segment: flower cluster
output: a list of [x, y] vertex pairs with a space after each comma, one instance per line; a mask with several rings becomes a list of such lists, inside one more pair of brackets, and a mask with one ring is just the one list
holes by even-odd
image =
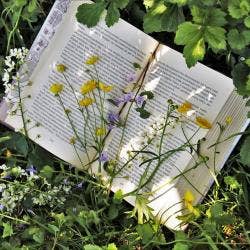
[[32, 206], [39, 205], [43, 205], [51, 207], [51, 208], [58, 205], [62, 205], [66, 200], [66, 196], [71, 190], [74, 184], [70, 182], [63, 182], [56, 185], [49, 183], [45, 177], [42, 177], [34, 166], [31, 166], [24, 170], [20, 166], [11, 168], [5, 165], [1, 165], [0, 170], [2, 171], [1, 176], [2, 180], [0, 186], [0, 209], [7, 212], [11, 214], [28, 199], [32, 201]]
[[5, 66], [4, 73], [2, 79], [5, 90], [6, 97], [5, 98], [7, 102], [11, 101], [12, 98], [11, 93], [15, 88], [14, 82], [20, 77], [18, 72], [17, 71], [21, 65], [23, 65], [25, 61], [25, 59], [28, 53], [28, 49], [27, 49], [23, 47], [18, 49], [17, 48], [13, 49], [10, 50], [10, 54], [5, 59]]

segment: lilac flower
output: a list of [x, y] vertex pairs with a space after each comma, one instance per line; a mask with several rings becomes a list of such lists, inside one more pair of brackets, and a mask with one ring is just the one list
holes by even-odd
[[137, 104], [137, 105], [141, 107], [144, 101], [145, 101], [144, 96], [140, 96], [140, 95], [136, 97], [135, 100]]
[[82, 188], [83, 184], [83, 182], [79, 182], [81, 183], [78, 183], [76, 187], [80, 189]]
[[115, 125], [112, 124], [108, 124], [107, 127], [109, 131], [110, 131], [115, 128]]
[[103, 151], [100, 156], [100, 158], [99, 158], [101, 162], [107, 162], [109, 159], [108, 153], [105, 151]]
[[127, 75], [126, 80], [128, 82], [134, 82], [136, 80], [136, 76], [135, 73], [131, 73]]
[[119, 122], [119, 114], [113, 112], [109, 112], [108, 115], [107, 119], [109, 123], [114, 124], [118, 122]]
[[13, 177], [9, 174], [7, 174], [2, 178], [4, 179], [11, 180], [12, 178]]
[[0, 211], [2, 211], [4, 209], [4, 205], [0, 204]]
[[128, 93], [124, 95], [122, 100], [123, 100], [124, 103], [131, 101], [133, 98], [133, 94], [132, 93]]
[[32, 165], [30, 167], [26, 169], [26, 173], [27, 172], [32, 176], [37, 173], [37, 172], [36, 168]]

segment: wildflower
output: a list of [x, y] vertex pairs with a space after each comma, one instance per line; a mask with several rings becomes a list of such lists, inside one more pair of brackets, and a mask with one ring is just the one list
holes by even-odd
[[71, 137], [69, 141], [70, 143], [70, 144], [74, 145], [76, 143], [76, 139], [77, 138], [73, 137], [72, 138]]
[[64, 71], [68, 68], [63, 64], [57, 64], [56, 66], [56, 70], [60, 73], [66, 72]]
[[226, 119], [226, 121], [225, 121], [227, 125], [230, 125], [232, 122], [232, 117], [231, 116], [227, 116]]
[[32, 176], [37, 173], [36, 167], [35, 169], [33, 165], [30, 166], [30, 167], [26, 169], [26, 173], [27, 172]]
[[192, 104], [186, 101], [178, 107], [177, 111], [180, 113], [185, 114], [189, 111], [191, 110], [192, 106]]
[[100, 59], [100, 57], [98, 56], [92, 56], [88, 58], [85, 62], [85, 64], [90, 65], [95, 65]]
[[145, 100], [144, 96], [140, 96], [140, 95], [136, 97], [135, 100], [137, 105], [141, 107], [143, 103]]
[[51, 85], [50, 90], [54, 95], [57, 95], [62, 92], [63, 88], [63, 84], [57, 83], [55, 83]]
[[126, 80], [128, 82], [134, 82], [136, 79], [136, 74], [135, 73], [131, 73], [127, 75]]
[[209, 121], [202, 117], [196, 117], [196, 121], [195, 121], [197, 125], [201, 127], [202, 128], [207, 129], [211, 129], [212, 127], [211, 123]]
[[116, 105], [118, 106], [122, 103], [126, 103], [131, 101], [133, 99], [133, 95], [130, 91], [130, 93], [126, 93], [123, 97], [117, 100], [116, 101]]
[[12, 155], [11, 151], [7, 149], [5, 154], [6, 156], [6, 158], [10, 158]]
[[97, 128], [95, 132], [96, 135], [99, 136], [105, 135], [106, 131], [105, 128], [101, 127], [99, 128]]
[[103, 151], [100, 156], [99, 159], [101, 162], [107, 162], [109, 159], [108, 153], [105, 151]]
[[84, 95], [94, 90], [97, 86], [97, 84], [95, 80], [90, 80], [88, 81], [84, 84], [81, 86], [80, 91], [81, 94]]
[[109, 123], [114, 124], [118, 122], [119, 122], [119, 114], [113, 112], [109, 112], [108, 115], [107, 119]]
[[77, 188], [82, 188], [83, 184], [83, 182], [81, 182], [77, 184]]
[[88, 98], [84, 98], [79, 101], [79, 105], [82, 107], [86, 107], [94, 103], [94, 100], [92, 98], [86, 97]]
[[188, 191], [185, 192], [184, 197], [184, 204], [187, 209], [196, 216], [199, 217], [200, 215], [200, 211], [192, 205], [195, 199], [195, 198], [192, 192], [188, 190]]
[[104, 92], [108, 92], [112, 91], [113, 87], [114, 86], [107, 85], [101, 82], [99, 82], [99, 88]]
[[0, 210], [1, 212], [4, 208], [4, 205], [2, 204], [0, 204]]

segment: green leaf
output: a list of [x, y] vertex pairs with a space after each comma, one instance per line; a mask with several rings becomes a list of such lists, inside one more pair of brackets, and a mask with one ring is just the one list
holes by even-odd
[[108, 244], [107, 249], [108, 250], [118, 250], [118, 249], [114, 243], [110, 243], [112, 244]]
[[87, 25], [87, 27], [92, 27], [96, 25], [99, 21], [101, 16], [105, 9], [106, 5], [106, 3], [102, 1], [98, 1], [98, 2], [90, 4], [85, 3], [81, 5], [78, 7], [76, 15], [77, 21], [83, 24]]
[[141, 69], [141, 65], [135, 62], [134, 64], [133, 62], [133, 66], [135, 69], [139, 69], [140, 70]]
[[136, 108], [135, 110], [140, 113], [140, 117], [143, 119], [146, 119], [150, 117], [151, 113], [146, 110], [143, 108]]
[[175, 244], [173, 250], [188, 250], [189, 248], [189, 246], [188, 245], [184, 243], [179, 242]]
[[96, 245], [89, 244], [84, 246], [84, 250], [102, 250], [102, 248]]
[[115, 3], [118, 8], [122, 10], [123, 9], [129, 4], [129, 0], [113, 0], [112, 3]]
[[107, 14], [105, 20], [108, 27], [110, 27], [115, 24], [119, 20], [120, 16], [120, 12], [119, 12], [118, 8], [115, 3], [111, 3], [108, 8], [107, 10]]
[[178, 7], [179, 6], [175, 4], [171, 4], [165, 5], [163, 0], [161, 1], [156, 1], [156, 3], [152, 6], [144, 17], [144, 21], [143, 26], [145, 32], [148, 33], [166, 31], [170, 32], [178, 30], [177, 29], [178, 25], [185, 21], [185, 19], [182, 8]]
[[121, 204], [123, 197], [123, 192], [120, 188], [119, 190], [115, 192], [113, 199], [113, 202], [116, 204]]
[[111, 204], [108, 211], [108, 216], [110, 220], [112, 220], [116, 218], [117, 218], [118, 214], [119, 216], [119, 211], [115, 204]]
[[10, 236], [14, 234], [13, 231], [12, 225], [8, 222], [6, 223], [3, 222], [2, 224], [3, 228], [3, 231], [2, 238], [5, 238]]
[[31, 13], [35, 11], [37, 7], [37, 0], [31, 0], [28, 5], [28, 8], [27, 9], [29, 13]]
[[228, 32], [227, 39], [228, 37], [228, 42], [232, 49], [240, 50], [244, 48], [249, 44], [250, 40], [250, 35], [249, 31], [244, 31], [240, 33], [237, 29], [232, 29]]
[[243, 17], [249, 13], [250, 9], [250, 2], [247, 0], [229, 0], [228, 7], [229, 14], [234, 18], [238, 19]]
[[245, 140], [241, 148], [240, 153], [240, 158], [241, 162], [245, 165], [250, 166], [250, 153], [249, 155], [250, 149], [250, 137], [248, 136]]
[[28, 156], [29, 164], [35, 166], [40, 169], [46, 165], [53, 165], [53, 161], [52, 158], [48, 152], [44, 149], [37, 145], [36, 145], [34, 149]]
[[148, 98], [149, 100], [154, 98], [154, 95], [152, 91], [145, 91], [141, 92], [140, 96], [147, 96], [147, 100]]
[[137, 233], [138, 233], [142, 240], [143, 245], [144, 244], [148, 244], [147, 243], [152, 240], [155, 234], [155, 233], [152, 227], [149, 223], [145, 223], [147, 224], [140, 224], [136, 226]]
[[40, 172], [40, 174], [43, 178], [44, 177], [48, 179], [51, 179], [53, 175], [53, 171], [54, 172], [53, 168], [47, 165], [45, 166], [44, 166]]
[[241, 186], [239, 183], [235, 178], [236, 177], [230, 176], [226, 176], [225, 178], [224, 176], [224, 181], [226, 185], [230, 186], [230, 189], [239, 189]]
[[206, 41], [212, 49], [218, 50], [222, 50], [226, 49], [226, 40], [225, 36], [226, 30], [220, 27], [211, 26], [207, 26], [204, 35], [205, 42]]
[[249, 16], [244, 19], [244, 23], [247, 28], [250, 28], [250, 16]]
[[250, 73], [250, 69], [246, 64], [242, 63], [238, 63], [238, 64], [234, 66], [232, 73], [234, 85], [236, 86], [237, 90], [237, 92], [241, 95], [250, 95], [250, 90], [247, 89], [247, 86], [248, 76]]

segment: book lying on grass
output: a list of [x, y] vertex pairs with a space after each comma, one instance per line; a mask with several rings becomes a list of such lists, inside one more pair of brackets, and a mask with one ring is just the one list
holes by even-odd
[[[228, 123], [219, 141], [233, 134], [244, 130], [248, 123], [245, 101], [236, 93], [231, 79], [199, 63], [191, 69], [187, 68], [185, 61], [182, 54], [162, 44], [121, 19], [113, 27], [108, 28], [102, 20], [95, 28], [89, 28], [77, 22], [75, 16], [78, 6], [86, 1], [79, 1], [57, 0], [35, 41], [27, 58], [27, 62], [32, 86], [23, 89], [22, 96], [32, 96], [25, 99], [24, 106], [26, 111], [25, 116], [32, 121], [28, 126], [40, 123], [39, 127], [34, 127], [29, 133], [30, 138], [58, 157], [75, 166], [81, 168], [81, 163], [76, 155], [71, 143], [72, 131], [65, 115], [56, 98], [49, 91], [51, 84], [59, 82], [64, 84], [64, 90], [61, 95], [65, 106], [71, 110], [70, 114], [80, 135], [86, 135], [86, 140], [91, 140], [90, 132], [84, 132], [84, 124], [64, 76], [55, 70], [55, 65], [62, 64], [66, 66], [65, 77], [71, 82], [74, 89], [79, 90], [83, 82], [89, 81], [89, 76], [84, 67], [87, 58], [96, 54], [101, 59], [96, 66], [101, 81], [112, 85], [115, 89], [107, 96], [112, 100], [120, 100], [124, 98], [123, 91], [127, 88], [129, 75], [133, 74], [135, 94], [148, 93], [153, 93], [154, 98], [147, 101], [147, 110], [151, 115], [148, 119], [144, 119], [139, 116], [139, 111], [132, 107], [127, 118], [126, 129], [114, 128], [108, 135], [105, 142], [105, 149], [108, 153], [110, 160], [116, 156], [117, 150], [121, 146], [119, 153], [120, 164], [128, 162], [129, 153], [134, 152], [140, 148], [155, 124], [161, 124], [168, 107], [167, 100], [171, 99], [174, 103], [192, 105], [189, 116], [204, 117], [213, 125], [211, 129], [198, 129], [198, 125], [190, 118], [185, 126], [185, 134], [180, 124], [168, 131], [167, 138], [163, 146], [165, 151], [173, 149], [184, 143], [186, 139], [192, 137], [192, 142], [197, 143], [202, 137], [207, 139], [201, 145], [202, 154], [211, 158], [206, 164], [202, 164], [195, 168], [196, 159], [187, 150], [178, 152], [170, 157], [164, 162], [144, 189], [149, 193], [149, 206], [153, 208], [155, 214], [169, 227], [175, 229], [180, 229], [180, 221], [177, 217], [183, 214], [183, 197], [186, 190], [191, 190], [194, 194], [196, 204], [202, 200], [214, 180], [213, 175], [221, 169], [238, 140], [239, 136], [230, 139], [213, 147], [208, 148], [219, 140], [220, 128], [219, 124], [225, 124], [226, 118], [231, 117], [232, 122]], [[149, 170], [132, 160], [128, 167], [122, 169], [112, 184], [112, 191], [122, 190], [124, 194], [130, 192], [136, 188], [142, 175]], [[2, 103], [2, 121], [17, 130], [23, 127], [22, 118], [17, 115], [9, 114], [3, 118], [4, 104]], [[111, 103], [107, 102], [104, 107], [108, 110], [115, 109], [124, 119], [127, 115], [129, 103], [119, 109]], [[80, 145], [76, 145], [82, 162], [87, 164], [88, 160]], [[95, 149], [90, 148], [88, 153], [93, 160], [96, 155]], [[134, 196], [127, 196], [126, 200], [132, 204], [136, 203]], [[98, 170], [95, 161], [92, 165], [92, 173]], [[122, 145], [118, 145], [122, 136], [124, 138]]]

